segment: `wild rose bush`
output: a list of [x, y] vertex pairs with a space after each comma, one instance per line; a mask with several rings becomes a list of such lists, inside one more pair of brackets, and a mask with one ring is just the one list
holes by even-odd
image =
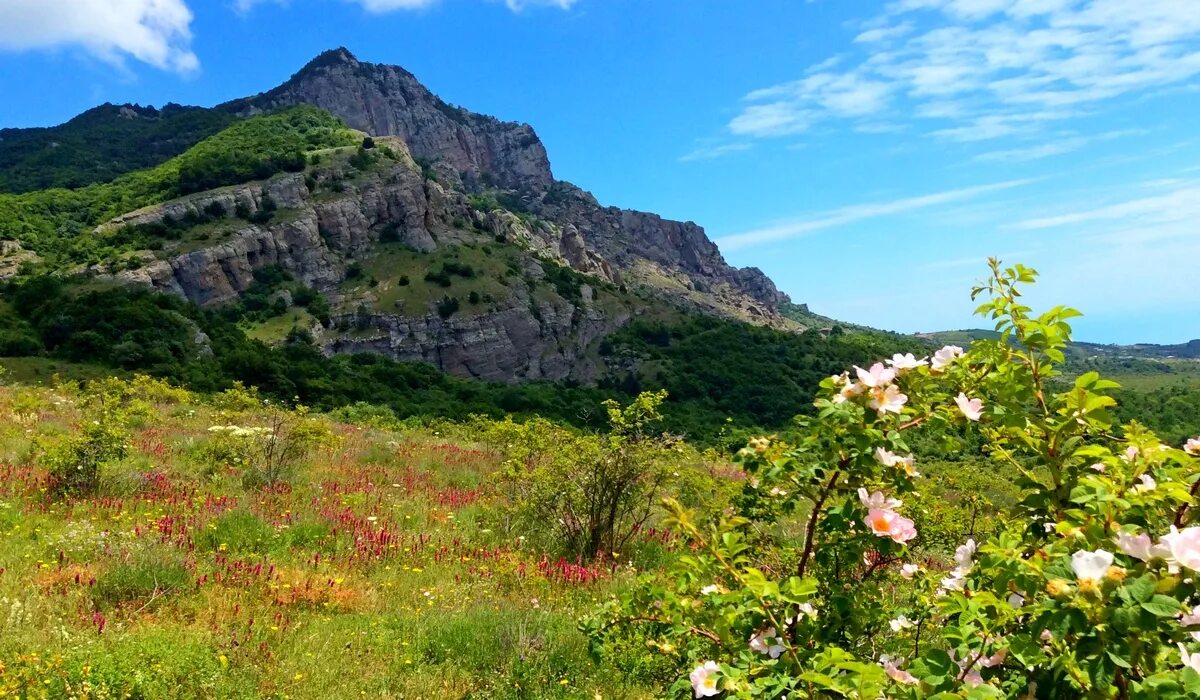
[[[1115, 426], [1108, 413], [1116, 384], [1090, 372], [1067, 384], [1059, 376], [1074, 311], [1060, 306], [1035, 317], [1021, 301], [1020, 285], [1034, 282], [1034, 270], [992, 262], [992, 277], [972, 292], [988, 299], [976, 311], [995, 320], [1000, 340], [976, 342], [968, 352], [950, 345], [925, 358], [902, 355], [825, 380], [818, 415], [791, 441], [760, 437], [739, 453], [748, 483], [734, 511], [715, 523], [700, 523], [681, 507], [672, 504], [672, 524], [692, 545], [668, 575], [652, 577], [584, 623], [598, 647], [633, 628], [677, 667], [676, 697], [801, 698], [819, 697], [882, 698], [1149, 698], [1200, 697], [1200, 524], [1200, 509], [1194, 507], [1200, 469], [1200, 438], [1172, 447], [1137, 425]], [[921, 463], [905, 441], [916, 432], [945, 434], [977, 430], [987, 458], [1017, 473], [1024, 498], [999, 522], [998, 535], [981, 542], [967, 540], [943, 563], [920, 555], [921, 534], [904, 504], [922, 486]], [[792, 521], [802, 525], [798, 538], [779, 534]]]

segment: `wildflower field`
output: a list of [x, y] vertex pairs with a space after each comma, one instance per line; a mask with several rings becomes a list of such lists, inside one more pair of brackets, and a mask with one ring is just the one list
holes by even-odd
[[992, 261], [992, 277], [973, 291], [1002, 337], [918, 354], [900, 352], [824, 379], [813, 417], [798, 417], [790, 429], [753, 438], [733, 456], [701, 451], [660, 430], [665, 392], [644, 392], [627, 405], [605, 401], [608, 430], [587, 433], [540, 418], [399, 421], [388, 409], [357, 403], [326, 414], [272, 403], [241, 385], [203, 396], [145, 376], [0, 388], [0, 698], [761, 698], [1200, 698], [1200, 436], [1165, 439], [1137, 423], [1115, 421], [1117, 383], [1093, 371], [1071, 376], [1062, 370], [1073, 310], [1057, 306], [1037, 316], [1019, 300], [1035, 271]]
[[[635, 675], [592, 663], [577, 618], [629, 579], [632, 566], [608, 554], [587, 561], [536, 548], [514, 529], [496, 486], [502, 454], [467, 437], [465, 426], [406, 430], [355, 425], [270, 407], [244, 391], [204, 398], [143, 378], [128, 384], [110, 380], [91, 387], [0, 388], [0, 692], [0, 698], [486, 698], [654, 697]], [[106, 457], [95, 493], [59, 493], [50, 467], [81, 434], [118, 421], [122, 445]], [[672, 548], [670, 535], [649, 529], [637, 533], [627, 550], [634, 563]], [[275, 445], [277, 464], [258, 447], [273, 430], [290, 438]]]

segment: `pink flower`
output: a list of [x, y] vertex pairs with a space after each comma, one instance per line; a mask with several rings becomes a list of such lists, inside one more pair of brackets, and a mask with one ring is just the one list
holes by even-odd
[[868, 509], [874, 509], [893, 510], [902, 507], [902, 501], [889, 497], [885, 497], [883, 493], [878, 491], [868, 494], [867, 489], [859, 487], [858, 494], [861, 503]]
[[978, 665], [984, 668], [990, 668], [1001, 665], [1007, 656], [1007, 648], [1001, 650], [988, 657], [983, 657], [978, 661]]
[[[1198, 606], [1193, 608], [1191, 612], [1181, 616], [1180, 621], [1180, 625], [1187, 627], [1200, 625], [1200, 606]], [[1189, 633], [1195, 641], [1200, 641], [1200, 631], [1194, 631]]]
[[1166, 558], [1170, 556], [1170, 548], [1163, 544], [1154, 544], [1148, 534], [1140, 534], [1134, 535], [1120, 531], [1116, 538], [1116, 543], [1121, 552], [1134, 558], [1144, 561], [1148, 561], [1155, 558]]
[[773, 659], [778, 658], [786, 648], [783, 646], [784, 640], [776, 635], [776, 630], [773, 626], [751, 636], [749, 643], [750, 649], [761, 654], [766, 655]]
[[919, 565], [908, 563], [900, 566], [900, 576], [907, 580], [911, 580], [919, 570]]
[[1135, 446], [1131, 445], [1126, 448], [1123, 454], [1124, 459], [1129, 462], [1133, 461], [1139, 456], [1140, 450]]
[[1198, 673], [1200, 673], [1200, 653], [1195, 653], [1189, 654], [1183, 644], [1179, 643], [1179, 647], [1182, 663], [1187, 667], [1191, 668]]
[[1135, 493], [1147, 493], [1156, 489], [1157, 487], [1157, 482], [1148, 474], [1142, 474], [1138, 480], [1140, 482], [1132, 487], [1132, 491]]
[[887, 675], [893, 680], [899, 683], [910, 685], [916, 685], [919, 681], [912, 674], [906, 671], [899, 669], [897, 662], [902, 660], [894, 659], [886, 655], [882, 655], [879, 662], [884, 669]]
[[890, 538], [895, 542], [903, 544], [915, 538], [917, 534], [913, 521], [903, 517], [891, 510], [874, 508], [870, 510], [864, 522], [876, 536]]
[[928, 364], [925, 359], [918, 360], [912, 353], [900, 354], [898, 353], [886, 362], [899, 372], [913, 369]]
[[882, 447], [878, 447], [875, 452], [876, 460], [882, 464], [891, 467], [900, 466], [908, 476], [916, 477], [921, 475], [914, 469], [914, 458], [911, 456], [902, 457]]
[[1200, 571], [1200, 527], [1190, 527], [1183, 530], [1177, 530], [1175, 526], [1171, 526], [1170, 533], [1161, 538], [1162, 543], [1166, 545], [1173, 561], [1194, 571]]
[[833, 398], [833, 403], [838, 404], [846, 402], [849, 399], [860, 395], [865, 389], [862, 385], [851, 382], [846, 382], [839, 391]]
[[978, 421], [982, 415], [983, 403], [981, 399], [975, 398], [968, 398], [964, 393], [960, 392], [955, 401], [961, 413], [969, 420], [974, 421]]
[[940, 371], [951, 364], [964, 354], [963, 348], [958, 346], [948, 345], [934, 353], [931, 362], [931, 368], [935, 371]]
[[1089, 468], [1094, 471], [1100, 473], [1106, 473], [1106, 466], [1102, 463], [1098, 462], [1093, 464]]
[[895, 385], [889, 385], [885, 388], [876, 388], [872, 390], [869, 406], [881, 416], [891, 413], [899, 414], [909, 398]]
[[891, 383], [894, 379], [896, 375], [896, 370], [885, 368], [883, 364], [877, 362], [871, 366], [869, 370], [865, 370], [855, 365], [855, 369], [859, 380], [864, 386], [871, 388], [883, 387]]
[[1187, 454], [1194, 456], [1200, 456], [1200, 438], [1187, 439], [1184, 449]]
[[716, 676], [721, 670], [715, 661], [706, 661], [691, 672], [689, 677], [693, 688], [695, 698], [710, 697], [716, 696], [721, 692], [718, 686], [719, 677]]
[[1040, 635], [1040, 639], [1045, 642], [1049, 642], [1053, 640], [1054, 636], [1052, 632], [1048, 629], [1044, 629]]

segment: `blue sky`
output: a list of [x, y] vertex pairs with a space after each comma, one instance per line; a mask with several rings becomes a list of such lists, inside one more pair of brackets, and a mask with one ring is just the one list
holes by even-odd
[[908, 332], [978, 326], [966, 293], [990, 254], [1032, 265], [1044, 274], [1031, 299], [1035, 304], [1067, 303], [1085, 311], [1076, 336], [1102, 342], [1180, 342], [1200, 335], [1200, 3], [1190, 0], [900, 0], [876, 3], [829, 0], [181, 0], [2, 0], [0, 15], [0, 126], [56, 124], [99, 102], [212, 104], [273, 87], [321, 50], [344, 44], [364, 60], [404, 65], [443, 98], [478, 111], [533, 124], [547, 145], [556, 175], [592, 191], [603, 203], [647, 210], [703, 224], [733, 264], [760, 266], [796, 300], [835, 317]]

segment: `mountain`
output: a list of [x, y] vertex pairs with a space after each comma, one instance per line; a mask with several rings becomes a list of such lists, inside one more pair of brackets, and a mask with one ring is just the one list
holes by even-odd
[[[370, 352], [428, 363], [459, 376], [505, 381], [540, 379], [596, 381], [609, 370], [598, 349], [602, 339], [638, 318], [675, 319], [694, 312], [784, 329], [802, 328], [776, 311], [787, 299], [759, 269], [731, 267], [697, 224], [600, 205], [590, 193], [553, 177], [545, 148], [531, 127], [480, 115], [446, 104], [401, 68], [361, 62], [343, 48], [321, 54], [283, 84], [269, 91], [208, 109], [174, 107], [128, 119], [134, 130], [114, 140], [113, 149], [151, 142], [167, 114], [207, 115], [199, 122], [233, 124], [170, 159], [166, 147], [138, 158], [109, 156], [115, 180], [85, 188], [0, 196], [0, 237], [6, 238], [0, 275], [32, 269], [55, 269], [107, 280], [151, 286], [212, 308], [248, 302], [272, 279], [271, 314], [249, 331], [264, 339], [281, 340], [294, 329], [308, 335], [327, 354]], [[95, 160], [91, 152], [76, 149], [77, 161], [43, 168], [43, 179], [11, 189], [18, 192], [48, 183]], [[301, 288], [321, 297], [328, 309], [315, 316], [292, 297]], [[350, 146], [340, 127], [318, 116], [326, 112], [358, 132]], [[181, 130], [177, 143], [203, 137], [202, 129]], [[155, 158], [163, 159], [150, 170], [134, 170]]]

